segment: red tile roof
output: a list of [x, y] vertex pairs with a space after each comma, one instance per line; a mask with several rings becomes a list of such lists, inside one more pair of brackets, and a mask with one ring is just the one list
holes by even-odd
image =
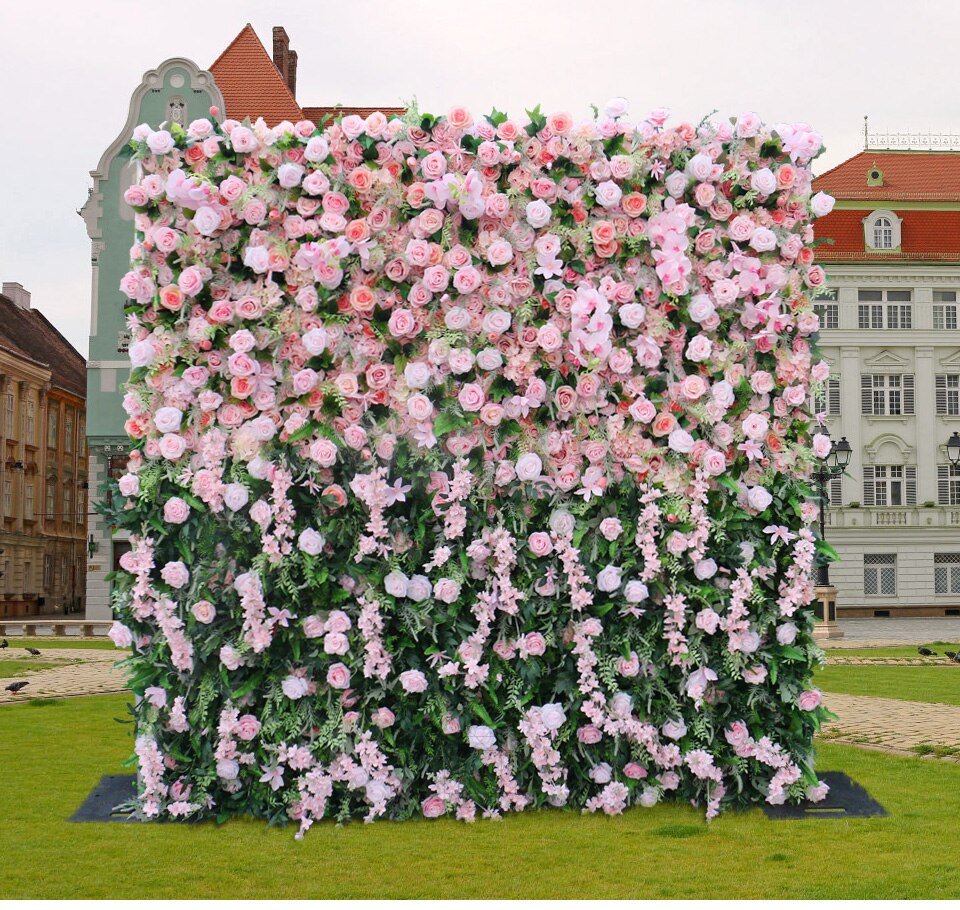
[[[898, 201], [960, 201], [960, 152], [934, 151], [900, 151], [866, 150], [826, 172], [815, 180], [815, 187], [839, 199], [850, 200], [864, 199]], [[883, 174], [883, 186], [867, 186], [867, 174], [875, 165]]]
[[86, 395], [86, 361], [47, 319], [40, 311], [32, 308], [22, 309], [6, 296], [0, 294], [0, 347], [25, 357], [50, 369], [52, 374], [52, 384], [85, 399]]
[[226, 109], [224, 116], [241, 121], [248, 116], [253, 120], [262, 117], [271, 127], [284, 120], [295, 122], [304, 119], [301, 108], [250, 24], [247, 24], [225, 50], [209, 68], [223, 95]]
[[834, 243], [824, 242], [816, 246], [816, 258], [821, 261], [914, 261], [919, 260], [942, 261], [960, 261], [960, 211], [897, 210], [894, 204], [889, 207], [902, 220], [900, 251], [879, 251], [865, 248], [863, 221], [872, 211], [865, 209], [837, 209], [813, 223], [817, 239], [830, 238]]

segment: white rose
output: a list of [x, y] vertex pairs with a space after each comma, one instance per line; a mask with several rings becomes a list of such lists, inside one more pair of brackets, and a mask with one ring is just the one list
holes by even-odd
[[431, 377], [432, 371], [428, 364], [421, 362], [409, 362], [404, 369], [404, 378], [407, 384], [411, 388], [422, 389], [428, 387]]
[[488, 371], [499, 369], [503, 363], [503, 359], [500, 351], [494, 348], [488, 348], [480, 351], [476, 357], [476, 363], [482, 369]]
[[566, 722], [566, 715], [559, 703], [549, 703], [542, 706], [540, 709], [541, 720], [546, 728], [553, 731], [558, 729]]
[[230, 510], [235, 512], [244, 507], [249, 502], [249, 493], [243, 484], [237, 483], [230, 483], [224, 489], [223, 497], [225, 503]]
[[555, 533], [561, 536], [568, 536], [572, 535], [575, 524], [575, 518], [570, 512], [562, 509], [558, 509], [552, 513], [549, 522], [551, 530]]
[[749, 489], [747, 497], [751, 507], [762, 512], [772, 503], [772, 496], [763, 486], [754, 486]]
[[470, 746], [475, 749], [484, 750], [491, 749], [496, 746], [496, 738], [493, 730], [486, 726], [481, 726], [475, 725], [468, 728], [468, 738]]
[[528, 203], [525, 210], [526, 219], [530, 226], [536, 229], [543, 227], [549, 222], [552, 216], [552, 211], [549, 205], [542, 200], [537, 199]]
[[631, 580], [626, 585], [624, 592], [624, 596], [627, 602], [634, 604], [644, 602], [648, 597], [649, 593], [647, 585], [638, 580]]
[[410, 578], [407, 588], [407, 597], [414, 602], [421, 602], [426, 600], [431, 596], [432, 590], [432, 585], [427, 576], [423, 575], [415, 575]]
[[157, 430], [161, 433], [169, 433], [176, 432], [180, 427], [183, 414], [180, 409], [173, 407], [162, 407], [154, 414], [154, 422]]
[[541, 458], [535, 453], [525, 453], [516, 461], [516, 471], [518, 479], [522, 481], [531, 481], [539, 478], [542, 474], [543, 466]]
[[409, 579], [403, 572], [396, 570], [388, 574], [384, 579], [384, 585], [388, 594], [395, 597], [406, 597], [408, 593]]
[[798, 632], [797, 626], [791, 622], [786, 622], [779, 626], [776, 631], [776, 635], [778, 643], [785, 646], [793, 644], [796, 639]]
[[621, 574], [622, 570], [619, 566], [608, 565], [598, 574], [596, 583], [598, 589], [604, 592], [612, 592], [618, 590], [621, 585]]
[[811, 210], [815, 216], [821, 217], [830, 213], [835, 205], [835, 198], [823, 192], [818, 192], [811, 198], [810, 202]]
[[307, 528], [299, 534], [298, 543], [300, 550], [310, 555], [318, 555], [322, 550], [325, 544], [325, 538], [313, 528]]
[[777, 185], [777, 178], [769, 168], [762, 168], [752, 173], [751, 178], [751, 185], [752, 189], [761, 195], [767, 196], [773, 193], [776, 189]]
[[606, 180], [597, 185], [595, 192], [595, 197], [598, 204], [605, 208], [611, 208], [618, 205], [622, 197], [622, 190], [614, 181]]
[[626, 327], [632, 329], [638, 328], [644, 320], [645, 316], [645, 308], [642, 304], [632, 303], [620, 307], [618, 313], [621, 323]]
[[323, 328], [318, 327], [311, 330], [304, 334], [302, 338], [302, 343], [309, 353], [314, 355], [318, 355], [322, 353], [326, 347], [328, 340], [327, 334]]

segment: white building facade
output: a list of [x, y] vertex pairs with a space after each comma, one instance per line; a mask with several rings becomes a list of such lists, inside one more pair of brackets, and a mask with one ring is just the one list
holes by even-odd
[[839, 616], [960, 615], [960, 469], [950, 464], [945, 443], [960, 425], [960, 153], [867, 150], [822, 176], [816, 186], [838, 198], [835, 212], [817, 222], [817, 257], [829, 274], [830, 295], [816, 303], [821, 317], [821, 347], [832, 374], [817, 404], [835, 440], [845, 436], [853, 449], [847, 473], [830, 483], [826, 536], [842, 559], [830, 567], [830, 579], [838, 589]]

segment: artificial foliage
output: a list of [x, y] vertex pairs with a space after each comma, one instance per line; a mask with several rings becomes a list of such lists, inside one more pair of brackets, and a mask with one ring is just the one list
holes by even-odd
[[342, 116], [329, 125], [198, 120], [185, 127], [137, 128], [130, 147], [139, 174], [124, 196], [137, 215], [131, 270], [124, 278], [133, 370], [124, 403], [132, 455], [114, 496], [116, 524], [131, 531], [133, 546], [116, 578], [114, 641], [130, 646], [142, 812], [149, 817], [254, 815], [307, 828], [318, 819], [491, 816], [546, 804], [612, 814], [668, 797], [696, 801], [712, 817], [724, 806], [823, 797], [812, 764], [812, 737], [825, 713], [810, 677], [821, 656], [812, 639], [812, 567], [818, 558], [811, 465], [830, 449], [809, 408], [829, 368], [816, 358], [814, 298], [825, 277], [813, 260], [813, 220], [833, 204], [810, 186], [821, 137], [805, 124], [767, 126], [757, 116], [670, 126], [665, 110], [632, 120], [618, 100], [586, 123], [535, 109], [519, 120], [452, 109], [447, 116]]

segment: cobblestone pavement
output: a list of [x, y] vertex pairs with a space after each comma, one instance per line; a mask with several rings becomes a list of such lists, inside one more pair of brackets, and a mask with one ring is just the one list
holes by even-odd
[[[840, 719], [826, 725], [821, 735], [826, 740], [907, 755], [930, 754], [960, 763], [960, 707], [904, 701], [875, 697], [845, 695], [827, 692], [824, 697], [827, 705]], [[27, 659], [61, 665], [36, 672], [19, 674], [14, 678], [29, 680], [30, 684], [25, 691], [16, 695], [0, 690], [0, 706], [33, 699], [116, 693], [126, 689], [125, 671], [114, 666], [122, 653], [114, 650], [87, 650], [44, 648], [39, 658], [31, 658], [11, 641], [11, 648], [0, 651], [0, 678], [11, 679], [4, 671], [4, 662]], [[943, 664], [944, 658], [921, 658], [902, 659], [902, 664], [916, 666]], [[857, 658], [844, 658], [838, 653], [833, 662], [842, 663], [862, 662]], [[919, 641], [951, 636], [927, 632]]]
[[[126, 688], [126, 672], [113, 666], [123, 654], [115, 650], [43, 648], [40, 658], [31, 656], [12, 639], [9, 648], [0, 651], [0, 676], [4, 681], [0, 688], [0, 705], [25, 701], [29, 698], [51, 698], [68, 696], [102, 694], [121, 692]], [[63, 665], [34, 672], [22, 673], [10, 678], [4, 671], [4, 662], [29, 660], [41, 663], [54, 663]], [[29, 681], [30, 685], [20, 693], [12, 694], [3, 690], [5, 686], [14, 679]]]
[[838, 715], [840, 719], [826, 725], [821, 736], [827, 740], [906, 755], [930, 754], [960, 763], [960, 706], [920, 703], [883, 698], [830, 693], [825, 693], [824, 700], [828, 708]]
[[830, 650], [837, 649], [907, 645], [938, 641], [960, 642], [960, 618], [947, 617], [915, 618], [884, 618], [844, 619], [839, 624], [844, 634], [844, 638], [825, 641], [820, 646]]

